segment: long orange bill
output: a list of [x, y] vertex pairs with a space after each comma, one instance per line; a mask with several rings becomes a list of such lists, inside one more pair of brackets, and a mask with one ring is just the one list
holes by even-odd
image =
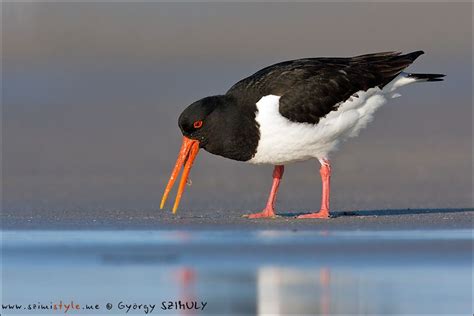
[[176, 163], [172, 172], [169, 180], [164, 192], [160, 206], [160, 209], [163, 209], [164, 205], [171, 190], [176, 180], [181, 169], [184, 164], [184, 169], [182, 175], [179, 185], [177, 194], [175, 202], [172, 210], [174, 215], [176, 212], [183, 193], [192, 165], [198, 153], [199, 149], [199, 143], [197, 140], [193, 140], [183, 136], [183, 141]]

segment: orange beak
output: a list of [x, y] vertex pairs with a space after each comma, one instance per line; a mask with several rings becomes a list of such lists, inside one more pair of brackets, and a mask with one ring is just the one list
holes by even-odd
[[160, 209], [163, 209], [164, 205], [181, 169], [184, 164], [184, 170], [180, 181], [176, 198], [172, 211], [175, 215], [180, 201], [193, 163], [196, 157], [199, 150], [199, 141], [190, 139], [184, 136], [183, 141], [176, 163], [172, 172], [169, 180], [164, 192], [160, 206]]

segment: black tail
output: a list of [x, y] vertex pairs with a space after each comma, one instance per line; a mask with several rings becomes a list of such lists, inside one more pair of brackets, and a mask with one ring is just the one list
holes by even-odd
[[[418, 50], [404, 55], [400, 52], [386, 52], [356, 56], [351, 59], [351, 63], [364, 63], [369, 64], [375, 69], [378, 74], [382, 76], [382, 81], [379, 85], [381, 88], [390, 82], [406, 68], [416, 60], [421, 55], [425, 53], [421, 50]], [[407, 76], [420, 81], [442, 81], [443, 74], [412, 74], [408, 73]]]
[[426, 74], [412, 73], [408, 73], [407, 76], [409, 78], [413, 78], [420, 81], [434, 82], [435, 81], [443, 81], [444, 74]]
[[412, 62], [419, 57], [419, 56], [424, 54], [424, 51], [420, 50], [419, 50], [400, 56], [401, 57], [406, 58], [411, 60], [411, 62]]

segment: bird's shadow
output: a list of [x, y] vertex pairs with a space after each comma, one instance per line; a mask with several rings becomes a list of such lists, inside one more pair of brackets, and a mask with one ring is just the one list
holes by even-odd
[[[444, 213], [442, 214], [465, 212], [474, 212], [474, 208], [422, 208], [418, 209], [393, 209], [371, 210], [342, 211], [335, 211], [331, 212], [331, 218], [348, 217], [354, 216], [358, 217], [369, 216], [393, 216], [406, 215], [429, 214], [437, 214]], [[287, 218], [295, 217], [309, 213], [307, 212], [299, 212], [297, 213], [289, 213], [279, 214], [280, 217], [289, 217]]]

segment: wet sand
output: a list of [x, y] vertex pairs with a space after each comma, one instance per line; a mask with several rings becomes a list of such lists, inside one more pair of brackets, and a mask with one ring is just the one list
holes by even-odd
[[[349, 212], [334, 212], [334, 217], [327, 220], [297, 220], [292, 212], [273, 219], [250, 220], [242, 217], [242, 211], [190, 211], [182, 210], [175, 216], [168, 211], [148, 210], [65, 210], [33, 212], [3, 211], [2, 252], [2, 285], [6, 289], [3, 293], [3, 304], [19, 304], [23, 310], [31, 304], [57, 304], [59, 300], [72, 301], [81, 306], [96, 304], [99, 314], [123, 315], [128, 314], [265, 315], [316, 314], [401, 315], [428, 314], [449, 315], [470, 312], [472, 295], [472, 217], [474, 209], [456, 209], [368, 210]], [[203, 310], [164, 309], [180, 301], [207, 307]], [[126, 314], [125, 306], [143, 306]]]
[[[126, 315], [123, 304], [132, 304], [154, 306], [154, 314], [249, 315], [284, 315], [297, 314], [320, 315], [343, 314], [360, 315], [467, 314], [471, 309], [472, 229], [452, 230], [343, 231], [307, 230], [288, 231], [272, 230], [243, 231], [239, 230], [160, 230], [137, 230], [3, 231], [3, 304], [18, 304], [25, 308], [30, 304], [46, 304], [72, 301], [79, 305], [98, 304], [98, 314]], [[164, 302], [166, 306], [177, 301], [201, 304], [206, 303], [206, 310], [162, 310]], [[145, 309], [130, 310], [130, 314], [146, 314]], [[79, 309], [80, 314], [87, 312]]]
[[376, 210], [358, 210], [347, 212], [333, 211], [333, 217], [327, 220], [311, 219], [296, 219], [295, 216], [304, 212], [282, 213], [277, 218], [269, 219], [248, 219], [241, 216], [249, 212], [234, 210], [180, 210], [175, 216], [168, 210], [82, 210], [78, 209], [62, 210], [41, 210], [35, 211], [5, 210], [2, 214], [2, 229], [105, 229], [109, 230], [120, 229], [146, 229], [150, 230], [171, 229], [190, 229], [194, 230], [207, 229], [240, 229], [244, 230], [263, 229], [276, 229], [335, 230], [372, 230], [429, 229], [459, 229], [472, 228], [474, 208], [460, 208], [458, 209], [398, 209]]

